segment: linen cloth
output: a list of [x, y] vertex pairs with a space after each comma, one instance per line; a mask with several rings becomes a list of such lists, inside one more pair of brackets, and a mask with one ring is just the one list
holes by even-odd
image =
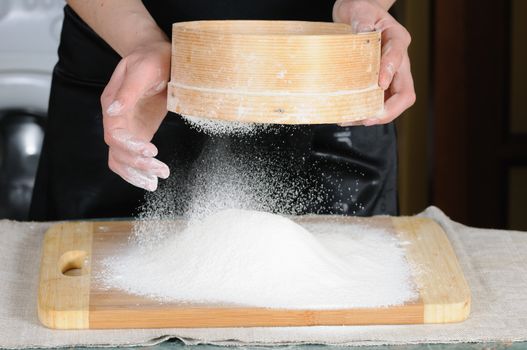
[[178, 338], [188, 344], [247, 345], [280, 345], [305, 344], [366, 345], [469, 342], [527, 341], [527, 232], [507, 231], [471, 228], [454, 222], [436, 207], [429, 207], [419, 215], [434, 219], [444, 228], [453, 246], [472, 292], [472, 309], [469, 319], [462, 323], [437, 325], [366, 326], [249, 328], [167, 329], [109, 330], [84, 330], [80, 331], [50, 330], [40, 325], [37, 318], [36, 307], [40, 253], [43, 234], [52, 223], [24, 223], [2, 220], [0, 227], [0, 348], [18, 348], [41, 347], [153, 345], [170, 338]]

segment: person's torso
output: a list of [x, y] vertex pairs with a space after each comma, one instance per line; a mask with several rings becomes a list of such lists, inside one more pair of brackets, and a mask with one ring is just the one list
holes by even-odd
[[200, 20], [233, 20], [237, 19], [254, 20], [292, 20], [315, 21], [332, 21], [332, 9], [334, 2], [329, 0], [248, 0], [142, 0], [145, 6], [161, 28], [170, 36], [171, 24], [176, 22]]

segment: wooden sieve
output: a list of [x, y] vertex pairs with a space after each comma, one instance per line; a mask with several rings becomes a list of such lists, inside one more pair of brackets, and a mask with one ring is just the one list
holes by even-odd
[[360, 120], [378, 115], [383, 109], [384, 95], [378, 84], [380, 57], [380, 32], [352, 34], [350, 25], [333, 23], [290, 21], [256, 21], [237, 20], [233, 21], [199, 21], [175, 23], [173, 27], [172, 46], [171, 80], [168, 85], [168, 109], [181, 115], [234, 121], [285, 124], [321, 124]]

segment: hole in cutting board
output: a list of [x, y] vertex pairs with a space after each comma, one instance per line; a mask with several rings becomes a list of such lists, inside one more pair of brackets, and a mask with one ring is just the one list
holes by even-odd
[[59, 259], [58, 266], [62, 274], [66, 276], [73, 276], [71, 277], [86, 275], [87, 271], [86, 267], [88, 262], [87, 255], [86, 251], [76, 250], [74, 251], [69, 251], [63, 254]]

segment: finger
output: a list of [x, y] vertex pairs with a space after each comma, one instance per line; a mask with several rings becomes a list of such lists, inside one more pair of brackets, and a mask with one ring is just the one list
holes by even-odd
[[124, 79], [126, 68], [125, 62], [122, 59], [116, 67], [112, 75], [101, 96], [101, 104], [104, 115], [111, 103], [115, 100], [115, 96], [117, 92], [121, 86]]
[[337, 124], [341, 127], [355, 126], [359, 126], [363, 124], [362, 121], [352, 121], [348, 122], [345, 122]]
[[384, 124], [392, 121], [412, 105], [415, 101], [415, 94], [409, 59], [407, 55], [405, 55], [404, 59], [399, 71], [395, 75], [390, 90], [390, 96], [385, 102], [384, 111], [380, 118], [372, 118], [364, 121], [363, 125], [368, 126], [378, 124]]
[[124, 129], [111, 129], [106, 131], [105, 127], [105, 143], [112, 148], [116, 148], [129, 153], [136, 156], [149, 157], [154, 157], [158, 155], [158, 150], [156, 146], [150, 142], [144, 141], [137, 138], [132, 135], [128, 130]]
[[352, 33], [357, 34], [369, 32], [371, 32], [375, 30], [375, 17], [371, 16], [368, 12], [367, 14], [359, 14], [351, 18], [351, 23]]
[[156, 191], [158, 184], [158, 180], [157, 176], [151, 175], [146, 174], [138, 170], [121, 163], [115, 160], [112, 155], [110, 155], [108, 164], [110, 169], [121, 177], [126, 181], [131, 184], [137, 187], [142, 188], [149, 191]]
[[118, 143], [125, 143], [125, 139], [124, 135], [119, 136], [117, 132], [114, 139], [112, 130], [116, 130], [126, 128], [127, 121], [123, 118], [116, 117], [115, 115], [120, 114], [123, 107], [120, 103], [115, 101], [115, 97], [122, 84], [126, 70], [126, 65], [124, 60], [121, 60], [114, 71], [100, 98], [102, 110], [103, 119], [104, 139], [107, 145], [116, 147]]
[[158, 177], [164, 179], [168, 178], [170, 171], [167, 165], [155, 158], [145, 157], [133, 155], [128, 152], [124, 152], [121, 150], [113, 148], [110, 148], [110, 153], [113, 159], [122, 164], [124, 164], [136, 169], [148, 175], [153, 175]]
[[372, 6], [369, 2], [365, 1], [358, 1], [353, 4], [349, 9], [350, 12], [349, 23], [351, 26], [352, 32], [355, 34], [374, 31], [376, 22], [379, 17], [379, 12], [377, 6]]
[[411, 40], [410, 35], [407, 30], [390, 16], [388, 19], [380, 21], [377, 29], [382, 30], [382, 47], [379, 78], [379, 86], [384, 90], [388, 89], [393, 79], [396, 71], [398, 72]]

